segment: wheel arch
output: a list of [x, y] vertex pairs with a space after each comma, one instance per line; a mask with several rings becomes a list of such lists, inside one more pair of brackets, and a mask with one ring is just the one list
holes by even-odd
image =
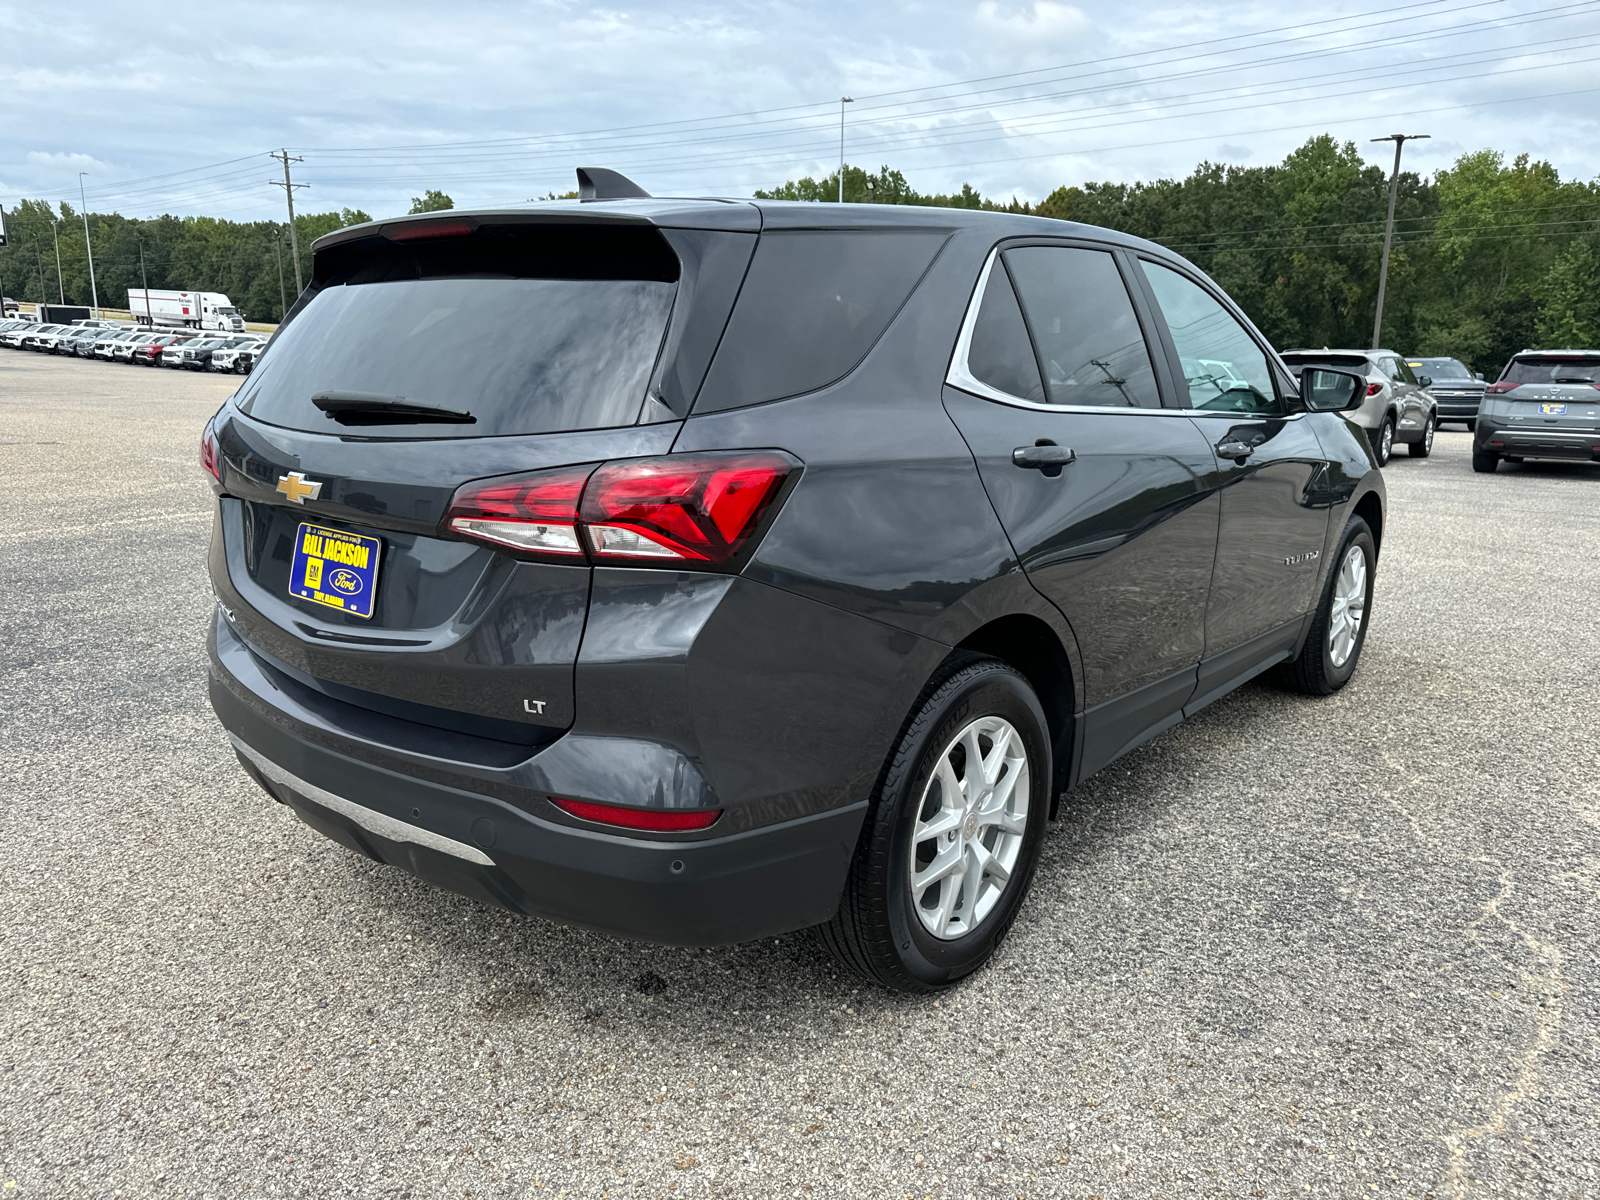
[[1378, 494], [1374, 489], [1363, 494], [1353, 506], [1352, 515], [1360, 517], [1365, 520], [1372, 532], [1375, 554], [1381, 554], [1381, 549], [1383, 534], [1383, 506]]
[[974, 630], [953, 649], [952, 656], [965, 653], [986, 655], [1006, 663], [1029, 680], [1045, 712], [1052, 745], [1053, 770], [1050, 818], [1055, 818], [1060, 795], [1067, 788], [1074, 754], [1076, 726], [1076, 691], [1071, 659], [1056, 631], [1044, 620], [1031, 614], [1019, 613], [998, 617]]

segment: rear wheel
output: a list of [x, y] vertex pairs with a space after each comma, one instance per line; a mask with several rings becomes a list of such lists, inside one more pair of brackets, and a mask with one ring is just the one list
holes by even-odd
[[900, 991], [928, 993], [947, 987], [984, 964], [1005, 937], [1030, 885], [1048, 813], [1051, 773], [1050, 746], [1044, 713], [1030, 684], [1013, 669], [993, 659], [968, 659], [929, 687], [898, 741], [870, 808], [837, 915], [819, 930], [823, 942], [841, 963], [869, 980]]
[[1472, 453], [1472, 464], [1474, 472], [1483, 473], [1493, 473], [1497, 468], [1499, 461], [1499, 455], [1489, 451], [1482, 451], [1475, 448]]
[[1374, 450], [1378, 465], [1382, 467], [1387, 466], [1392, 455], [1394, 436], [1394, 423], [1392, 417], [1386, 416], [1374, 438]]
[[1468, 432], [1475, 432], [1476, 425], [1476, 421], [1470, 419], [1464, 422], [1465, 427]]
[[1309, 695], [1327, 695], [1343, 687], [1355, 670], [1365, 639], [1370, 611], [1375, 571], [1376, 549], [1370, 528], [1363, 518], [1355, 517], [1348, 524], [1301, 653], [1278, 669], [1278, 679], [1286, 686]]
[[1429, 456], [1433, 447], [1436, 424], [1435, 418], [1430, 415], [1426, 421], [1422, 438], [1419, 442], [1411, 443], [1408, 448], [1411, 457], [1425, 458]]

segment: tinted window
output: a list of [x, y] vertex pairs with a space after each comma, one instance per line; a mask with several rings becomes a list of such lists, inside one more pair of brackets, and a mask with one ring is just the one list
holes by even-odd
[[1156, 296], [1177, 349], [1193, 408], [1235, 412], [1277, 412], [1280, 408], [1267, 356], [1237, 319], [1222, 304], [1192, 280], [1165, 266], [1141, 260], [1141, 264]]
[[1556, 383], [1566, 381], [1589, 383], [1600, 383], [1600, 358], [1588, 357], [1530, 356], [1513, 359], [1508, 365], [1501, 381], [1519, 385], [1530, 383]]
[[762, 234], [733, 313], [694, 409], [699, 412], [723, 410], [813, 391], [838, 380], [857, 365], [897, 313], [947, 237], [942, 231], [776, 231]]
[[1050, 404], [1118, 407], [1139, 406], [1160, 407], [1150, 356], [1128, 293], [1110, 252], [1064, 247], [1026, 247], [1008, 251], [1002, 256], [1013, 277], [1043, 373]]
[[[632, 424], [638, 418], [675, 296], [675, 259], [655, 231], [600, 232], [539, 225], [414, 246], [379, 244], [338, 247], [318, 258], [319, 291], [279, 332], [274, 353], [254, 372], [241, 409], [266, 422], [330, 434], [347, 431], [312, 404], [312, 397], [329, 391], [393, 396], [407, 403], [470, 412], [472, 424], [382, 425], [368, 432], [403, 436], [464, 437], [551, 432]], [[216, 340], [216, 349], [234, 349], [255, 340], [237, 337]]]
[[1003, 264], [997, 260], [990, 272], [978, 314], [975, 321], [967, 358], [967, 371], [979, 381], [1009, 395], [1037, 403], [1045, 400], [1037, 362], [1010, 278]]

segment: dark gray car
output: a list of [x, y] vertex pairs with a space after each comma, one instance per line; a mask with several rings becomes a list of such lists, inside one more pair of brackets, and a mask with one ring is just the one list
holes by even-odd
[[1497, 382], [1486, 389], [1475, 431], [1472, 465], [1477, 472], [1493, 472], [1501, 460], [1516, 463], [1528, 458], [1600, 462], [1600, 350], [1526, 350], [1513, 357]]
[[211, 548], [210, 699], [246, 770], [273, 797], [350, 850], [488, 903], [629, 937], [709, 946], [817, 926], [843, 963], [892, 988], [945, 987], [984, 963], [1016, 915], [1061, 792], [1265, 670], [1314, 696], [1342, 688], [1360, 661], [1384, 525], [1384, 487], [1363, 434], [1342, 414], [1364, 400], [1361, 376], [1308, 368], [1297, 384], [1268, 344], [1213, 282], [1171, 251], [1106, 229], [1004, 214], [923, 208], [647, 198], [629, 184], [609, 198], [401, 218], [339, 230], [315, 243], [313, 277], [254, 371], [202, 433], [202, 461], [219, 496]]
[[1409, 358], [1407, 364], [1419, 381], [1428, 380], [1425, 385], [1436, 399], [1438, 423], [1455, 422], [1463, 423], [1469, 431], [1474, 429], [1483, 394], [1487, 385], [1481, 374], [1472, 372], [1461, 360], [1447, 357]]

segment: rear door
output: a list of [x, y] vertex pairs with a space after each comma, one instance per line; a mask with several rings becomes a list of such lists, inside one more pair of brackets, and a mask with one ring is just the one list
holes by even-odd
[[945, 393], [945, 406], [968, 442], [989, 495], [1028, 578], [1066, 615], [1079, 641], [1087, 706], [1080, 778], [1177, 719], [1194, 688], [1217, 536], [1217, 506], [1203, 479], [1213, 468], [1209, 446], [1182, 412], [1162, 406], [1156, 366], [1123, 274], [1129, 265], [1118, 252], [1090, 244], [1053, 243], [1014, 245], [991, 257], [967, 321]]
[[1273, 356], [1218, 292], [1198, 277], [1164, 263], [1141, 258], [1140, 268], [1163, 320], [1166, 349], [1179, 368], [1193, 423], [1215, 456], [1210, 479], [1220, 494], [1221, 525], [1205, 623], [1205, 655], [1191, 712], [1290, 652], [1297, 641], [1305, 615], [1315, 603], [1328, 522], [1327, 461], [1308, 414], [1292, 411], [1293, 382], [1277, 367]]

